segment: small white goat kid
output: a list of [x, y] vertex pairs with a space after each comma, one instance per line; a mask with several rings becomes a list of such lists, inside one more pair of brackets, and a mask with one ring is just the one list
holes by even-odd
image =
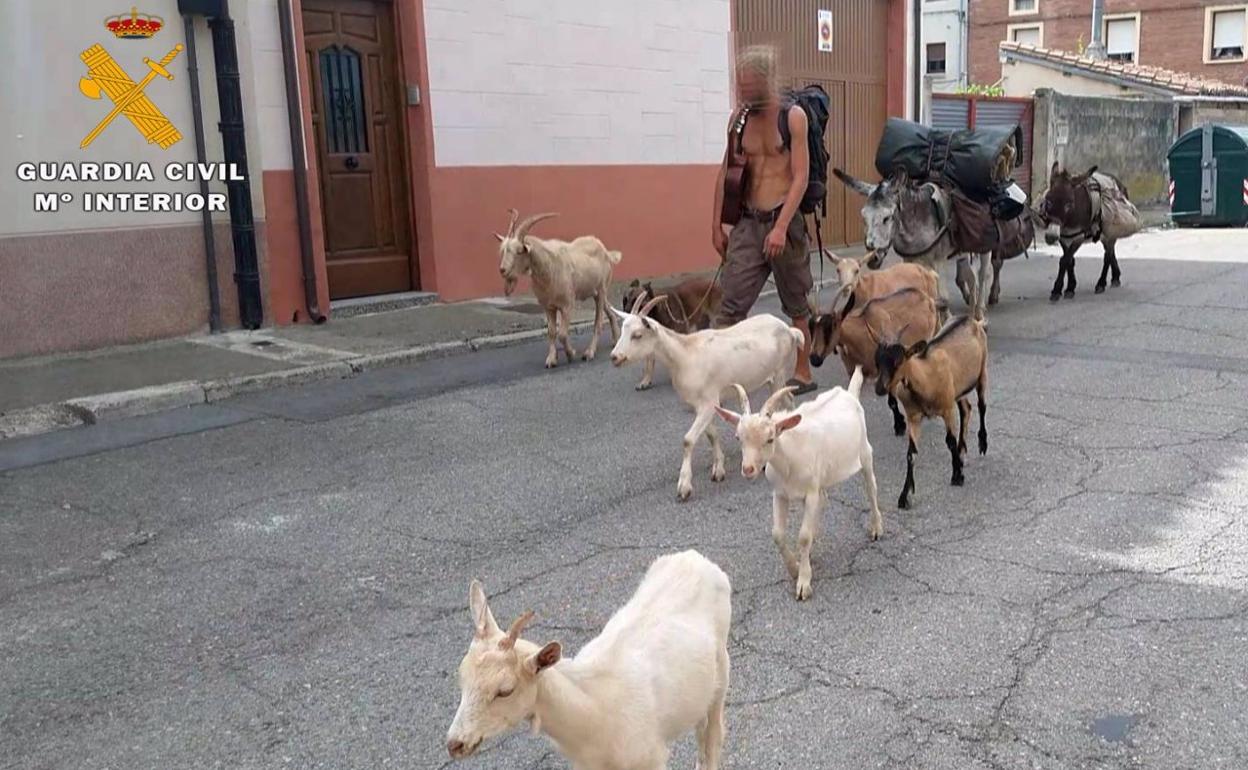
[[660, 296], [650, 300], [635, 313], [625, 313], [609, 308], [622, 319], [621, 334], [611, 353], [611, 361], [616, 367], [655, 356], [670, 370], [673, 386], [682, 401], [695, 411], [695, 419], [683, 438], [683, 456], [677, 488], [678, 498], [683, 501], [692, 495], [692, 451], [698, 439], [704, 434], [713, 450], [712, 481], [722, 481], [726, 476], [723, 451], [718, 431], [712, 421], [723, 393], [736, 383], [751, 391], [767, 383], [774, 392], [793, 375], [797, 355], [804, 342], [803, 333], [774, 316], [765, 314], [749, 317], [729, 328], [704, 330], [688, 334], [680, 334], [664, 327], [648, 317], [649, 310], [667, 297]]
[[[804, 601], [812, 596], [810, 552], [817, 530], [826, 490], [860, 472], [870, 508], [869, 532], [873, 541], [883, 533], [882, 516], [878, 506], [872, 447], [869, 442], [860, 397], [863, 376], [861, 367], [856, 367], [847, 390], [838, 386], [789, 412], [775, 410], [788, 387], [770, 396], [759, 414], [752, 414], [745, 389], [738, 388], [742, 411], [741, 415], [718, 406], [715, 411], [735, 428], [743, 452], [742, 475], [753, 480], [763, 468], [773, 487], [773, 539], [792, 578], [796, 579], [796, 598]], [[798, 539], [799, 554], [796, 560], [787, 543], [787, 520], [792, 500], [804, 500], [805, 512]]]
[[530, 275], [534, 296], [546, 314], [548, 343], [547, 369], [557, 365], [556, 338], [560, 342], [569, 363], [576, 356], [568, 337], [571, 313], [576, 302], [593, 297], [595, 304], [593, 336], [582, 356], [582, 360], [591, 360], [595, 357], [604, 319], [609, 323], [613, 340], [619, 339], [616, 320], [606, 313], [613, 266], [621, 261], [621, 252], [607, 250], [602, 241], [592, 236], [582, 236], [570, 242], [551, 239], [547, 240], [527, 235], [532, 226], [558, 214], [546, 213], [534, 215], [517, 224], [518, 212], [513, 208], [507, 235], [494, 234], [500, 242], [500, 273], [504, 282], [504, 293], [510, 297], [520, 276]]
[[577, 770], [661, 770], [667, 767], [670, 743], [696, 729], [700, 770], [718, 770], [724, 735], [724, 707], [730, 668], [727, 642], [731, 618], [731, 587], [726, 573], [699, 553], [691, 550], [655, 559], [630, 601], [617, 611], [598, 635], [573, 660], [564, 659], [558, 641], [540, 647], [518, 636], [533, 615], [525, 612], [505, 634], [496, 624], [479, 581], [470, 585], [470, 608], [475, 634], [458, 672], [462, 698], [447, 737], [447, 752], [456, 759], [472, 755], [483, 741], [529, 720], [535, 732], [544, 732]]

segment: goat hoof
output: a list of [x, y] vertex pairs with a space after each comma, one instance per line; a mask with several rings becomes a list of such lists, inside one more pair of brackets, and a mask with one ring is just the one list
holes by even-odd
[[1063, 298], [1068, 299], [1073, 299], [1075, 296], [1075, 289], [1067, 289], [1063, 294]]
[[688, 487], [684, 487], [678, 488], [677, 495], [678, 501], [685, 502], [689, 500], [693, 492], [692, 486]]
[[964, 485], [964, 476], [960, 474], [952, 476], [951, 483], [952, 486], [959, 486], [959, 487]]
[[581, 355], [581, 361], [591, 361], [595, 358], [595, 354], [587, 352]]
[[1061, 293], [1059, 292], [1055, 291], [1050, 294], [1050, 302], [1054, 303], [1058, 302], [1061, 298]]
[[799, 601], [805, 601], [810, 599], [813, 595], [813, 589], [809, 582], [804, 583], [798, 582], [796, 589], [796, 599]]
[[549, 360], [545, 362], [545, 369], [551, 369], [556, 368], [557, 362]]
[[981, 456], [986, 455], [988, 448], [988, 442], [986, 436], [981, 436], [979, 439], [979, 452]]
[[716, 469], [712, 469], [711, 475], [710, 477], [713, 482], [721, 482], [725, 480], [727, 475], [725, 470], [721, 468]]
[[1120, 279], [1116, 278], [1115, 278], [1111, 280], [1110, 286], [1113, 287], [1118, 287], [1122, 284], [1121, 283]]
[[1098, 283], [1094, 289], [1094, 293], [1099, 295], [1105, 292], [1106, 288], [1105, 284]]
[[896, 424], [895, 422], [894, 427], [894, 432], [896, 436], [901, 436], [905, 435], [906, 427], [904, 423]]
[[648, 390], [652, 388], [652, 383], [648, 382], [642, 382], [644, 383], [639, 383], [635, 386], [635, 390], [639, 391], [643, 391]]
[[898, 501], [898, 508], [902, 510], [908, 510], [910, 507], [910, 503], [907, 497], [903, 495]]

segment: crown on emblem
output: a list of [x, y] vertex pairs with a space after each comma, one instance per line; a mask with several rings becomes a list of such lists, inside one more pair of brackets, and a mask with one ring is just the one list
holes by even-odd
[[120, 39], [149, 39], [162, 29], [164, 25], [164, 21], [161, 17], [138, 13], [137, 7], [132, 7], [129, 16], [118, 15], [107, 18], [104, 22], [107, 29]]

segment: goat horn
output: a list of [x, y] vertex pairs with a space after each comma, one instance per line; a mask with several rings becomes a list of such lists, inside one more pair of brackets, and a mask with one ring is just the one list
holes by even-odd
[[516, 227], [515, 236], [517, 239], [522, 240], [527, 236], [529, 229], [537, 223], [543, 220], [559, 216], [554, 211], [545, 213], [533, 215], [525, 219]]
[[762, 408], [761, 412], [765, 415], [769, 416], [775, 412], [775, 408], [781, 399], [792, 394], [798, 389], [793, 386], [788, 386], [776, 391], [767, 399]]
[[507, 232], [507, 236], [510, 237], [514, 232], [516, 224], [519, 218], [519, 213], [517, 209], [513, 208], [508, 210], [510, 218]]
[[746, 391], [742, 385], [734, 383], [733, 387], [737, 392], [740, 402], [741, 413], [743, 416], [751, 414], [751, 408], [747, 391]]
[[647, 292], [645, 289], [641, 289], [636, 298], [630, 311], [629, 312], [634, 315], [637, 315], [641, 306], [647, 297]]
[[667, 299], [667, 295], [660, 295], [650, 300], [643, 306], [641, 308], [638, 315], [647, 316], [654, 306], [661, 302], [665, 301]]
[[513, 648], [520, 635], [526, 626], [532, 621], [535, 616], [534, 611], [526, 611], [514, 620], [509, 629], [506, 636], [499, 644], [499, 648], [505, 650]]

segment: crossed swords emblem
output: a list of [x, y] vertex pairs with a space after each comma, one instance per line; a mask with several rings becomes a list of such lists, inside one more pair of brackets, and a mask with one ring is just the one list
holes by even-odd
[[101, 45], [95, 45], [81, 53], [81, 58], [88, 68], [88, 75], [79, 80], [79, 89], [86, 97], [99, 100], [105, 93], [115, 106], [82, 141], [80, 147], [87, 148], [120, 114], [124, 114], [149, 143], [155, 143], [164, 150], [181, 139], [181, 134], [168, 119], [145, 95], [144, 90], [158, 75], [172, 81], [174, 77], [167, 68], [185, 47], [180, 43], [158, 62], [145, 57], [149, 72], [136, 84]]

